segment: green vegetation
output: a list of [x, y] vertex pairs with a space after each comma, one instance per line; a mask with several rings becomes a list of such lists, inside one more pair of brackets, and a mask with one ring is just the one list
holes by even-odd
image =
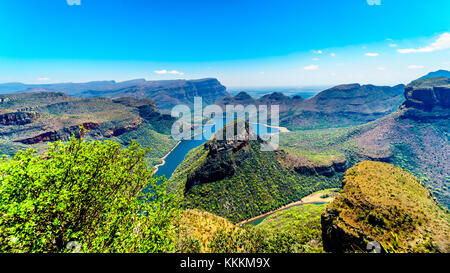
[[184, 210], [182, 216], [180, 223], [179, 242], [179, 248], [181, 252], [188, 253], [206, 253], [211, 252], [209, 245], [212, 239], [219, 231], [228, 233], [233, 232], [239, 228], [226, 219], [215, 215], [205, 211], [195, 210], [197, 209], [192, 210]]
[[345, 159], [351, 164], [358, 160], [358, 154], [359, 149], [352, 139], [352, 137], [360, 134], [370, 128], [375, 127], [376, 121], [368, 124], [360, 126], [327, 129], [307, 130], [294, 131], [280, 135], [280, 148], [292, 154], [303, 157], [315, 165], [330, 165], [333, 161]]
[[186, 182], [188, 175], [199, 169], [207, 160], [208, 150], [202, 146], [191, 151], [168, 182], [170, 190], [182, 197], [182, 203], [185, 208], [195, 208], [208, 211], [236, 222], [254, 217], [298, 200], [316, 191], [328, 188], [337, 187], [341, 184], [339, 175], [332, 177], [302, 175], [280, 164], [279, 159], [280, 155], [276, 152], [261, 152], [260, 145], [257, 141], [250, 141], [246, 151], [242, 150], [231, 156], [238, 166], [234, 174], [218, 181], [196, 185], [184, 193]]
[[153, 126], [147, 122], [144, 122], [140, 127], [135, 130], [126, 133], [122, 135], [117, 138], [118, 142], [123, 145], [127, 145], [133, 140], [140, 144], [143, 147], [152, 147], [151, 151], [145, 156], [151, 166], [161, 163], [161, 158], [163, 157], [176, 145], [177, 141], [171, 138], [170, 135], [161, 134], [153, 130]]
[[448, 252], [450, 239], [450, 214], [434, 201], [429, 191], [411, 174], [390, 164], [378, 162], [366, 161], [356, 165], [347, 171], [343, 180], [344, 188], [338, 196], [327, 208], [324, 217], [326, 223], [324, 227], [328, 234], [323, 238], [325, 250], [334, 251], [353, 251], [364, 250], [367, 243], [371, 241], [377, 241], [384, 247], [387, 252]]
[[305, 204], [307, 205], [296, 206], [273, 214], [264, 219], [261, 223], [256, 226], [256, 229], [261, 230], [267, 233], [284, 233], [293, 235], [295, 243], [296, 252], [303, 252], [314, 253], [323, 252], [322, 244], [321, 217], [322, 212], [326, 209], [327, 204]]
[[19, 152], [13, 159], [3, 159], [0, 164], [0, 252], [70, 252], [70, 242], [79, 242], [82, 252], [170, 252], [176, 250], [176, 235], [173, 228], [174, 221], [177, 217], [177, 209], [172, 201], [172, 197], [166, 194], [165, 183], [157, 185], [151, 170], [147, 168], [144, 157], [148, 150], [141, 149], [138, 144], [133, 143], [127, 148], [122, 149], [119, 143], [108, 141], [103, 142], [96, 141], [88, 142], [74, 137], [67, 143], [57, 141], [51, 144], [47, 152], [38, 156], [31, 150]]
[[[325, 205], [308, 205], [289, 209], [288, 215], [284, 211], [279, 213], [271, 219], [268, 225], [261, 224], [256, 227], [248, 226], [241, 228], [234, 225], [229, 221], [225, 219], [204, 211], [194, 210], [184, 210], [181, 222], [181, 230], [179, 240], [179, 245], [180, 251], [190, 253], [292, 253], [302, 253], [323, 252], [321, 245], [320, 230], [320, 214], [325, 209]], [[280, 220], [278, 224], [271, 226], [271, 222]]]
[[410, 83], [409, 86], [415, 87], [418, 88], [423, 88], [437, 86], [445, 86], [449, 87], [450, 85], [450, 78], [448, 77], [434, 77], [430, 78], [425, 78], [416, 80]]
[[[62, 93], [44, 92], [23, 94], [1, 95], [0, 113], [10, 113], [10, 120], [7, 125], [0, 125], [0, 154], [12, 157], [20, 150], [25, 150], [31, 147], [41, 153], [45, 152], [48, 146], [42, 143], [58, 140], [66, 141], [74, 133], [78, 133], [78, 127], [83, 125], [87, 130], [84, 138], [94, 140], [102, 140], [107, 139], [118, 142], [127, 146], [131, 140], [135, 140], [144, 147], [152, 147], [152, 150], [145, 156], [149, 164], [154, 165], [161, 163], [160, 159], [170, 151], [177, 142], [170, 138], [170, 129], [174, 119], [170, 116], [161, 114], [152, 100], [146, 99], [125, 98], [114, 100], [103, 98], [78, 98], [69, 96]], [[25, 145], [19, 142], [30, 138], [29, 145]], [[31, 118], [23, 118], [25, 114], [33, 114]]]
[[448, 174], [448, 161], [450, 128], [447, 119], [439, 119], [422, 122], [404, 118], [401, 110], [381, 119], [363, 125], [338, 129], [308, 130], [294, 131], [280, 135], [280, 148], [300, 158], [292, 161], [299, 161], [306, 165], [329, 165], [336, 161], [345, 158], [349, 167], [365, 160], [378, 160], [391, 163], [410, 172], [422, 180], [444, 206], [450, 207], [450, 199], [449, 182], [445, 179]]
[[293, 253], [298, 252], [298, 246], [293, 235], [285, 232], [270, 232], [270, 233], [250, 227], [237, 229], [231, 232], [227, 232], [223, 230], [220, 230], [212, 237], [208, 246], [212, 253]]

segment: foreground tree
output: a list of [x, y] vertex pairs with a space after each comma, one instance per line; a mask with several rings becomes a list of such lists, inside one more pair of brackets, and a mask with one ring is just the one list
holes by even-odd
[[144, 156], [149, 150], [142, 149], [134, 142], [127, 148], [121, 148], [120, 144], [110, 141], [103, 142], [95, 141], [89, 142], [73, 137], [68, 143], [54, 142], [44, 155], [37, 155], [31, 150], [19, 152], [13, 159], [0, 161], [0, 252], [68, 252], [72, 251], [91, 252], [169, 252], [174, 251], [176, 236], [174, 226], [179, 211], [172, 200], [166, 193], [165, 183], [158, 185], [156, 178], [152, 177], [152, 171], [146, 166]]

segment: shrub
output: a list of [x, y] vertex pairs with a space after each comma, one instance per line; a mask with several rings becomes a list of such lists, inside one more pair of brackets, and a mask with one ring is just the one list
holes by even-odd
[[38, 155], [32, 150], [18, 152], [12, 160], [0, 160], [0, 252], [70, 252], [67, 246], [76, 243], [82, 252], [166, 252], [175, 250], [175, 235], [173, 231], [173, 221], [179, 213], [171, 197], [167, 195], [165, 182], [158, 186], [151, 170], [146, 166], [144, 156], [149, 150], [140, 149], [139, 144], [133, 143], [127, 148], [122, 149], [119, 143], [108, 141], [103, 142], [95, 141], [89, 142], [73, 137], [68, 143], [54, 142], [45, 154]]

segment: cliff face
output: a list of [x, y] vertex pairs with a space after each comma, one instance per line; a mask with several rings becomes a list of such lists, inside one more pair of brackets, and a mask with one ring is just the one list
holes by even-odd
[[23, 125], [31, 123], [36, 120], [39, 116], [39, 114], [35, 112], [9, 112], [11, 113], [0, 114], [0, 124], [8, 126], [9, 125]]
[[80, 137], [80, 126], [86, 129], [88, 132], [95, 129], [99, 129], [100, 125], [95, 123], [88, 122], [79, 125], [79, 126], [72, 126], [56, 131], [49, 131], [29, 138], [17, 140], [13, 142], [18, 142], [24, 144], [36, 144], [41, 143], [61, 140], [65, 141], [69, 139], [74, 133], [76, 137]]
[[339, 173], [343, 173], [347, 168], [347, 163], [345, 159], [333, 161], [329, 164], [315, 165], [299, 165], [294, 167], [295, 171], [301, 174], [316, 175], [322, 175], [328, 177], [332, 177]]
[[345, 157], [336, 157], [330, 156], [330, 159], [325, 162], [313, 162], [304, 157], [291, 153], [286, 152], [283, 150], [279, 150], [279, 159], [283, 165], [292, 169], [296, 172], [303, 175], [318, 175], [328, 177], [330, 178], [337, 175], [341, 175], [346, 171], [348, 167], [347, 161]]
[[[113, 101], [105, 98], [75, 98], [59, 93], [44, 93], [34, 93], [7, 95], [1, 97], [0, 108], [3, 112], [0, 116], [0, 139], [29, 145], [51, 141], [66, 140], [74, 134], [79, 136], [79, 127], [83, 126], [87, 131], [86, 136], [96, 139], [117, 137], [139, 128], [144, 121], [154, 125], [156, 131], [163, 133], [173, 124], [173, 117], [161, 114], [153, 101], [149, 99], [140, 99], [126, 98]], [[26, 111], [22, 109], [33, 109]]]
[[[432, 86], [418, 87], [411, 85], [405, 89], [405, 96], [406, 100], [402, 106], [405, 111], [404, 117], [414, 119], [420, 121], [425, 121], [431, 119], [446, 119], [450, 118], [450, 86]], [[450, 77], [449, 82], [450, 84]]]
[[111, 98], [131, 97], [136, 98], [150, 98], [155, 101], [158, 108], [161, 109], [169, 110], [174, 106], [180, 104], [192, 105], [196, 96], [202, 97], [204, 104], [212, 104], [216, 101], [231, 95], [226, 91], [226, 87], [221, 84], [217, 79], [207, 78], [208, 79], [190, 80], [151, 81], [140, 82], [135, 85], [117, 88], [112, 87], [108, 90], [95, 91], [87, 91], [79, 94], [80, 96], [87, 97], [99, 97], [99, 96]]
[[128, 107], [132, 107], [136, 109], [140, 117], [147, 121], [148, 123], [152, 124], [152, 127], [156, 132], [164, 134], [171, 134], [171, 128], [176, 119], [170, 115], [161, 113], [158, 108], [154, 100], [148, 98], [138, 99], [129, 97], [114, 99], [113, 102], [124, 105]]
[[[207, 156], [203, 163], [195, 170], [189, 174], [188, 174], [185, 187], [186, 192], [190, 190], [192, 186], [214, 182], [233, 176], [236, 172], [236, 170], [245, 157], [249, 156], [248, 151], [248, 146], [251, 141], [262, 142], [261, 140], [252, 129], [248, 123], [240, 122], [234, 122], [227, 125], [216, 133], [213, 139], [204, 144], [204, 149], [207, 150]], [[231, 130], [236, 130], [232, 139], [226, 139], [227, 131]], [[242, 126], [242, 132], [237, 133], [238, 126]]]
[[428, 190], [421, 184], [417, 178], [401, 169], [386, 163], [366, 161], [358, 164], [347, 171], [343, 180], [343, 189], [334, 201], [329, 204], [321, 219], [323, 243], [325, 251], [336, 252], [349, 252], [360, 251], [365, 252], [368, 243], [374, 241], [380, 243], [384, 252], [450, 252], [450, 214], [438, 205]]

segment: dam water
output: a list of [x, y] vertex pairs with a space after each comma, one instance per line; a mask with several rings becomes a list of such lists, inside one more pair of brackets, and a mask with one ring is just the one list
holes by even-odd
[[[158, 170], [155, 175], [158, 177], [162, 177], [164, 176], [167, 180], [171, 177], [173, 173], [178, 166], [184, 159], [187, 153], [191, 150], [207, 142], [211, 136], [225, 124], [224, 120], [213, 119], [215, 125], [209, 126], [204, 126], [212, 129], [210, 130], [205, 130], [205, 131], [201, 140], [182, 140], [176, 148], [166, 157], [165, 161], [166, 163], [158, 168]], [[268, 133], [278, 133], [279, 129], [257, 124], [251, 124], [252, 128], [258, 135], [262, 135]]]

